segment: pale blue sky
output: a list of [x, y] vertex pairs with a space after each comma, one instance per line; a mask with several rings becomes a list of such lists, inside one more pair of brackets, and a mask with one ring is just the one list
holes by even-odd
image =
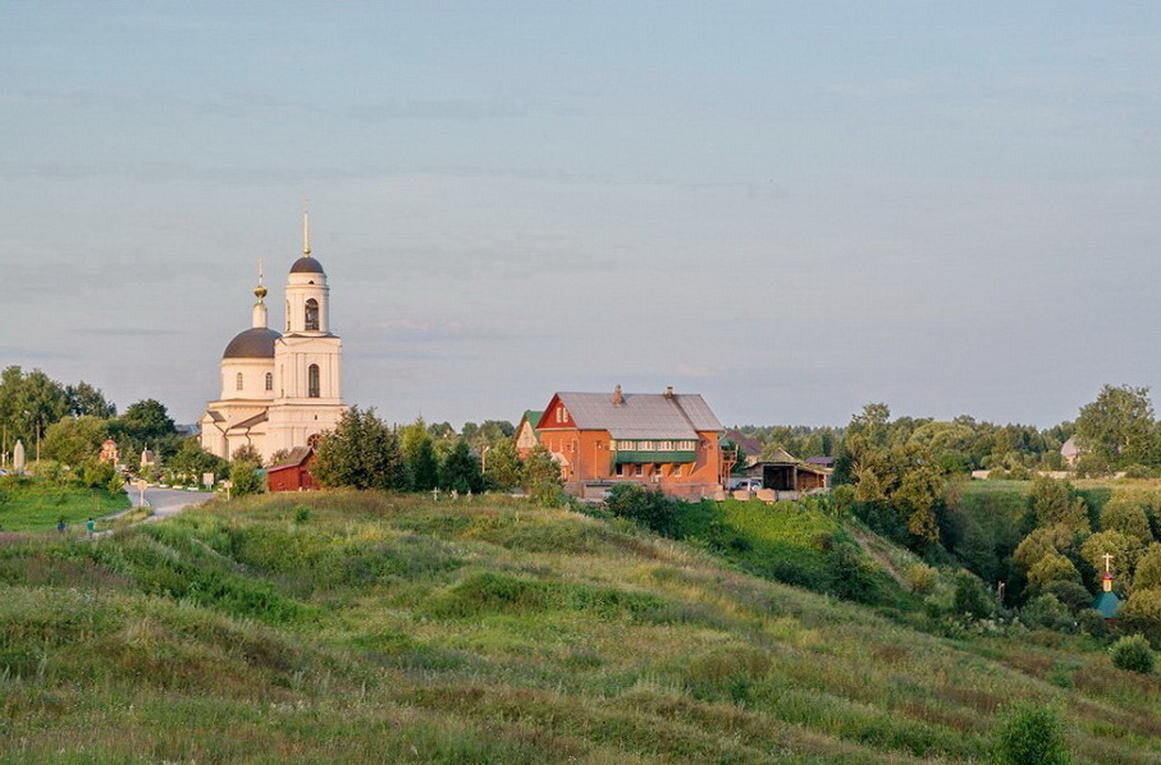
[[98, 384], [122, 406], [145, 395], [161, 398], [180, 421], [193, 421], [216, 391], [220, 350], [248, 322], [255, 258], [263, 256], [275, 295], [298, 248], [300, 199], [311, 197], [314, 249], [332, 280], [332, 325], [345, 339], [347, 401], [376, 406], [391, 420], [516, 418], [560, 388], [701, 391], [725, 422], [840, 424], [866, 401], [885, 400], [899, 413], [1052, 423], [1068, 418], [1106, 382], [1161, 386], [1158, 243], [1161, 239], [1161, 2], [857, 2], [652, 3], [4, 3], [0, 9], [0, 262], [6, 275], [0, 360]]

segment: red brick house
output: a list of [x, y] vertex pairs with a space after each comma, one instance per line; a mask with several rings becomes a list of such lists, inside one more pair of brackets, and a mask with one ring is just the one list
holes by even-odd
[[577, 496], [596, 496], [618, 483], [631, 481], [655, 487], [672, 496], [700, 498], [721, 489], [723, 463], [719, 440], [723, 428], [700, 394], [676, 394], [671, 387], [661, 394], [623, 394], [619, 386], [611, 393], [558, 392], [553, 396], [535, 428], [539, 440], [560, 464], [567, 491]]
[[284, 463], [267, 469], [267, 476], [268, 490], [272, 492], [314, 490], [320, 488], [309, 470], [315, 459], [314, 449], [310, 447], [296, 447], [290, 453]]

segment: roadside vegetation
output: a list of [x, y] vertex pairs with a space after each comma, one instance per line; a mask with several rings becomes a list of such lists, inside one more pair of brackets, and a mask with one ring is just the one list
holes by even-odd
[[[0, 753], [8, 761], [63, 759], [124, 761], [258, 759], [540, 762], [565, 759], [598, 760], [982, 761], [1007, 740], [1010, 749], [1061, 744], [1079, 761], [1145, 762], [1161, 757], [1161, 689], [1155, 680], [1115, 667], [1103, 647], [1084, 637], [1027, 630], [946, 637], [911, 627], [872, 609], [753, 575], [714, 545], [669, 540], [623, 518], [606, 519], [494, 495], [437, 501], [425, 496], [340, 491], [217, 502], [166, 521], [134, 527], [92, 543], [39, 537], [0, 546]], [[793, 546], [791, 529], [735, 505], [722, 511], [730, 526]], [[1052, 711], [1046, 731], [1040, 717], [1008, 717], [1012, 702]], [[836, 532], [819, 519], [816, 531]]]

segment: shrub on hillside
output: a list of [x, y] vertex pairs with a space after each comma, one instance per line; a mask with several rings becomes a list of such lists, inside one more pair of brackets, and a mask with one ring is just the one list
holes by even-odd
[[1120, 638], [1110, 647], [1109, 652], [1113, 665], [1120, 669], [1145, 674], [1151, 674], [1154, 664], [1154, 656], [1148, 641], [1140, 634]]
[[1093, 596], [1086, 588], [1076, 582], [1068, 581], [1054, 581], [1043, 587], [1043, 592], [1054, 596], [1074, 613], [1090, 607], [1093, 601]]
[[1016, 707], [1003, 719], [997, 731], [996, 761], [1008, 765], [1053, 765], [1070, 762], [1070, 758], [1063, 734], [1059, 714], [1054, 708], [1025, 704]]
[[1109, 637], [1110, 629], [1109, 625], [1101, 613], [1090, 608], [1082, 610], [1077, 614], [1077, 618], [1080, 630], [1084, 633], [1100, 640], [1103, 640]]
[[909, 590], [913, 593], [919, 595], [926, 595], [932, 592], [937, 581], [937, 573], [936, 569], [923, 563], [915, 563], [907, 569], [905, 574]]
[[956, 580], [953, 606], [956, 613], [970, 615], [977, 618], [985, 618], [991, 616], [995, 610], [995, 603], [986, 585], [977, 577], [966, 571], [959, 571], [956, 576]]
[[1157, 477], [1157, 471], [1141, 464], [1134, 464], [1125, 468], [1124, 473], [1124, 477], [1132, 479], [1147, 479]]
[[606, 505], [614, 515], [632, 520], [657, 533], [669, 536], [676, 536], [679, 532], [679, 502], [666, 497], [659, 491], [650, 490], [636, 483], [618, 485], [611, 490]]
[[1038, 596], [1028, 603], [1020, 612], [1021, 619], [1027, 626], [1062, 631], [1070, 631], [1075, 628], [1075, 623], [1068, 608], [1054, 595], [1046, 593]]

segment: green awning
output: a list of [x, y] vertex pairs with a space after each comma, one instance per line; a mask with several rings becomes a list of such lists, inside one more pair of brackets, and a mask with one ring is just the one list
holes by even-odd
[[672, 450], [668, 451], [616, 451], [615, 456], [615, 463], [692, 463], [696, 461], [696, 451], [681, 451]]

